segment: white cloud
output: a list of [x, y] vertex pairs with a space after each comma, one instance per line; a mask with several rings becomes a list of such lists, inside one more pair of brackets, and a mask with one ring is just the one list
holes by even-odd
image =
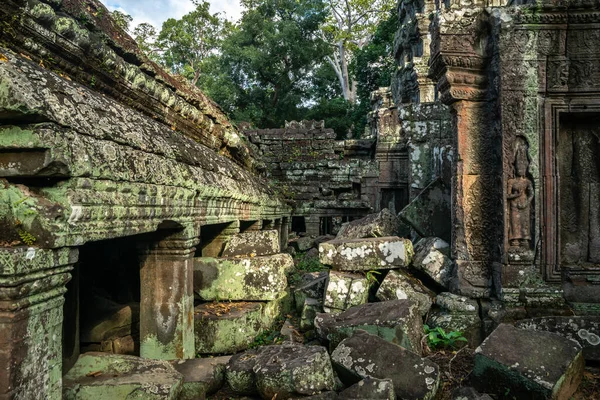
[[[132, 28], [143, 22], [153, 24], [159, 31], [163, 22], [170, 18], [180, 18], [194, 9], [194, 6], [191, 0], [101, 0], [111, 12], [115, 9], [133, 16]], [[240, 18], [242, 9], [238, 0], [208, 0], [211, 5], [211, 13], [224, 12], [229, 20], [236, 20]]]

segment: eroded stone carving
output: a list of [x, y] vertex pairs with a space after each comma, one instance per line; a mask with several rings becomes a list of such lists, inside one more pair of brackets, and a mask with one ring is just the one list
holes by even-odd
[[509, 203], [509, 239], [511, 247], [526, 249], [531, 248], [531, 220], [532, 204], [534, 196], [534, 191], [532, 182], [527, 176], [529, 164], [528, 145], [524, 138], [520, 137], [515, 141], [514, 165], [513, 177], [508, 180], [507, 199]]

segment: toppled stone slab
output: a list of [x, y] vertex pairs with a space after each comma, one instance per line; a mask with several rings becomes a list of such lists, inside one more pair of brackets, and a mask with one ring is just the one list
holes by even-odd
[[293, 258], [287, 254], [276, 254], [276, 255], [245, 258], [217, 258], [199, 257], [194, 259], [194, 293], [205, 301], [220, 300], [245, 301], [267, 301], [274, 300], [287, 286], [286, 272], [293, 268]]
[[553, 333], [520, 329], [508, 324], [500, 324], [476, 351], [474, 369], [472, 373], [472, 382], [474, 387], [482, 392], [493, 394], [504, 395], [507, 391], [516, 398], [539, 399], [568, 399], [577, 389], [581, 381], [584, 368], [584, 362], [581, 347], [577, 342]]
[[406, 267], [411, 263], [413, 255], [413, 248], [411, 240], [395, 237], [383, 237], [378, 238], [338, 240], [338, 239], [323, 243], [319, 246], [320, 260], [322, 264], [332, 266], [334, 270], [349, 271], [365, 271], [381, 269], [389, 269], [397, 267]]
[[418, 241], [414, 248], [414, 253], [413, 268], [421, 271], [425, 273], [443, 288], [448, 289], [450, 284], [452, 269], [452, 261], [449, 256], [449, 252], [450, 248], [448, 243], [439, 238], [433, 237], [427, 237]]
[[297, 312], [301, 313], [304, 306], [304, 303], [307, 298], [319, 299], [323, 299], [327, 282], [329, 275], [327, 271], [318, 272], [306, 273], [302, 276], [300, 284], [294, 289], [294, 298]]
[[390, 379], [379, 379], [370, 377], [369, 376], [340, 393], [340, 398], [347, 400], [363, 400], [367, 399], [372, 400], [396, 400], [396, 396], [394, 390], [393, 381]]
[[404, 348], [364, 331], [357, 331], [353, 336], [342, 341], [332, 354], [332, 361], [340, 379], [347, 384], [353, 383], [357, 380], [371, 377], [381, 379], [392, 379], [395, 394], [399, 399], [412, 400], [432, 400], [436, 393], [439, 385], [439, 369], [437, 365], [428, 359], [423, 359], [416, 354]]
[[104, 353], [86, 353], [81, 355], [74, 366], [63, 378], [63, 399], [70, 400], [127, 399], [132, 398], [176, 400], [181, 392], [184, 377], [167, 361], [144, 359], [139, 357], [123, 355], [115, 355]]
[[334, 271], [330, 271], [324, 298], [323, 306], [326, 312], [340, 312], [352, 307], [367, 303], [369, 292], [369, 284], [367, 279], [364, 275], [347, 273]]
[[279, 232], [276, 230], [264, 230], [262, 231], [249, 231], [237, 234], [231, 237], [224, 247], [222, 257], [234, 257], [239, 256], [243, 257], [273, 255], [280, 252]]
[[546, 331], [556, 333], [566, 338], [579, 342], [583, 350], [583, 355], [586, 360], [595, 361], [600, 361], [600, 317], [594, 316], [573, 316], [563, 317], [558, 316], [554, 317], [545, 317], [535, 318], [518, 321], [515, 326], [519, 328], [540, 331]]
[[322, 304], [319, 300], [310, 298], [306, 298], [302, 311], [301, 316], [300, 323], [300, 327], [301, 331], [308, 331], [314, 328], [314, 321], [318, 313], [321, 313], [323, 310]]
[[435, 294], [421, 283], [420, 281], [405, 271], [399, 270], [391, 270], [384, 278], [376, 294], [377, 298], [382, 301], [410, 299], [414, 301], [419, 305], [419, 309], [422, 316], [426, 315], [430, 310]]
[[371, 238], [396, 236], [398, 233], [398, 227], [399, 221], [396, 215], [394, 214], [386, 208], [377, 213], [368, 215], [366, 217], [343, 224], [338, 233], [335, 239], [350, 239]]
[[259, 394], [266, 399], [272, 399], [276, 395], [278, 399], [286, 399], [300, 395], [315, 395], [322, 391], [333, 390], [335, 386], [334, 375], [330, 359], [326, 349], [320, 346], [307, 346], [285, 343], [278, 346], [267, 346], [245, 353], [233, 356], [226, 370], [227, 381], [234, 392], [242, 394]]
[[410, 300], [394, 300], [377, 303], [371, 303], [349, 309], [339, 315], [317, 314], [315, 321], [315, 326], [320, 337], [329, 340], [331, 349], [335, 348], [343, 339], [351, 336], [359, 329], [378, 336], [387, 341], [401, 346], [418, 354], [422, 352], [421, 340], [423, 329], [422, 319], [417, 304]]
[[205, 358], [198, 358], [186, 360], [180, 360], [173, 362], [173, 365], [178, 372], [182, 374], [184, 379], [181, 393], [178, 400], [190, 400], [203, 399], [208, 395], [214, 393], [222, 387], [225, 377], [225, 369], [231, 357], [229, 356], [221, 356], [223, 357]]
[[304, 237], [300, 237], [290, 243], [296, 250], [300, 252], [304, 252], [310, 249], [315, 246], [315, 237], [306, 236]]
[[476, 300], [471, 299], [465, 296], [458, 295], [448, 292], [442, 292], [436, 296], [435, 302], [437, 306], [442, 308], [447, 311], [454, 313], [479, 314], [479, 305]]

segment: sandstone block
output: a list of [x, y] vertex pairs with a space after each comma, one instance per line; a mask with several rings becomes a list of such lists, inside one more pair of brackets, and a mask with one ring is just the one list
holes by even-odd
[[174, 362], [173, 365], [177, 371], [183, 375], [183, 387], [178, 400], [189, 400], [204, 399], [207, 395], [215, 392], [221, 388], [224, 382], [225, 376], [225, 368], [229, 361], [230, 356], [221, 356], [223, 357], [205, 358], [198, 358], [186, 360], [179, 360]]
[[413, 267], [425, 273], [441, 286], [448, 290], [451, 277], [452, 267], [452, 261], [449, 257], [449, 244], [443, 240], [435, 237], [422, 238], [415, 246], [414, 253]]
[[323, 305], [326, 310], [341, 311], [346, 310], [351, 307], [368, 303], [369, 285], [368, 281], [364, 275], [347, 273], [334, 271], [330, 271], [325, 294]]
[[320, 299], [321, 303], [324, 297], [326, 285], [329, 275], [326, 271], [319, 272], [305, 273], [302, 277], [301, 281], [294, 291], [294, 296], [297, 312], [301, 314], [306, 298]]
[[366, 399], [373, 400], [396, 400], [396, 396], [394, 390], [393, 381], [390, 379], [379, 379], [370, 377], [369, 376], [340, 393], [340, 398], [348, 400], [362, 400]]
[[234, 257], [239, 256], [243, 257], [272, 255], [280, 252], [279, 233], [277, 230], [263, 230], [261, 231], [250, 231], [237, 234], [231, 237], [224, 247], [222, 257]]
[[440, 327], [447, 332], [460, 331], [467, 340], [470, 346], [475, 347], [479, 345], [483, 339], [483, 325], [479, 315], [479, 306], [476, 301], [467, 297], [457, 295], [447, 292], [443, 292], [438, 295], [435, 300], [436, 306], [430, 312], [426, 323], [432, 328]]
[[[296, 240], [291, 242], [291, 244], [296, 250], [300, 252], [304, 252], [310, 249], [314, 246], [315, 246], [315, 237], [306, 236], [305, 237], [301, 237]], [[311, 197], [312, 199], [312, 194]]]
[[576, 342], [553, 333], [520, 329], [508, 324], [500, 324], [476, 351], [474, 369], [472, 373], [473, 386], [480, 391], [492, 394], [504, 395], [508, 391], [512, 397], [532, 399], [569, 399], [581, 382], [584, 366], [581, 346]]
[[412, 400], [430, 400], [434, 398], [439, 385], [439, 368], [435, 363], [397, 345], [363, 331], [358, 331], [353, 336], [342, 341], [332, 354], [331, 358], [340, 378], [344, 383], [352, 383], [359, 379], [364, 379], [370, 377], [381, 379], [392, 379], [395, 394], [399, 399]]
[[376, 294], [377, 298], [382, 301], [410, 299], [414, 301], [418, 304], [421, 315], [426, 315], [429, 311], [433, 302], [434, 293], [423, 285], [419, 280], [413, 277], [407, 272], [400, 270], [396, 271], [392, 269], [383, 280]]
[[218, 258], [199, 257], [194, 259], [194, 293], [203, 300], [266, 301], [274, 300], [287, 286], [286, 274], [293, 266], [293, 258], [286, 254], [276, 254], [276, 255], [245, 258]]
[[338, 240], [338, 239], [323, 243], [319, 246], [320, 260], [322, 264], [332, 266], [334, 270], [349, 271], [365, 271], [381, 269], [388, 269], [407, 266], [411, 263], [413, 255], [413, 248], [410, 240], [396, 237], [383, 237], [378, 238]]
[[319, 300], [311, 298], [306, 298], [302, 311], [301, 315], [300, 324], [300, 329], [305, 332], [314, 328], [314, 321], [317, 314], [322, 312], [323, 310], [322, 304]]
[[104, 353], [85, 353], [80, 356], [76, 363], [63, 379], [63, 398], [69, 400], [106, 400], [132, 398], [176, 400], [181, 392], [184, 377], [167, 361], [144, 359], [139, 357], [123, 355], [115, 355]]
[[363, 218], [343, 224], [335, 239], [353, 239], [397, 236], [398, 227], [399, 221], [396, 215], [391, 212], [387, 209], [384, 209], [378, 213], [369, 215]]
[[377, 303], [371, 303], [351, 308], [338, 315], [318, 314], [315, 320], [315, 326], [320, 337], [329, 340], [332, 350], [344, 339], [351, 336], [358, 330], [363, 330], [371, 334], [376, 335], [389, 342], [393, 343], [420, 354], [422, 349], [421, 340], [423, 329], [422, 318], [417, 304], [410, 300], [394, 300]]

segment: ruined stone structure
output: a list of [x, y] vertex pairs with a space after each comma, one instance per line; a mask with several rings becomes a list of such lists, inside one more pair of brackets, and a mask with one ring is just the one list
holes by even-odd
[[[282, 232], [277, 235], [285, 243], [290, 209], [256, 173], [261, 169], [242, 136], [232, 127], [218, 107], [197, 90], [164, 73], [138, 50], [134, 42], [110, 20], [107, 9], [97, 1], [32, 1], [10, 0], [0, 3], [0, 293], [0, 399], [61, 399], [61, 375], [77, 358], [83, 337], [92, 342], [97, 335], [86, 331], [90, 316], [102, 317], [98, 297], [105, 298], [105, 312], [116, 304], [129, 304], [125, 318], [121, 340], [110, 342], [110, 349], [139, 347], [141, 356], [163, 359], [195, 357], [193, 274], [195, 256], [219, 256], [228, 237], [246, 230], [274, 229]], [[139, 334], [130, 330], [139, 317]]]

